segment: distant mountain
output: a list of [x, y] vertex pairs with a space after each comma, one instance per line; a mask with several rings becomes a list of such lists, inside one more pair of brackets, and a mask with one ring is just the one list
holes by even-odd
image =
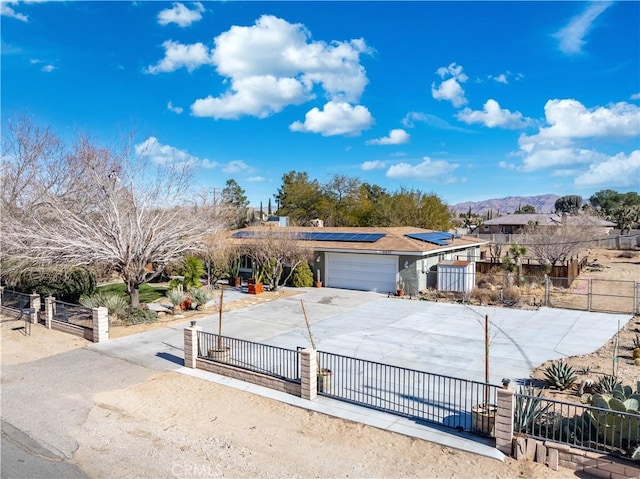
[[458, 213], [467, 213], [471, 207], [471, 213], [484, 215], [489, 211], [493, 211], [493, 217], [512, 213], [526, 205], [530, 205], [534, 207], [537, 213], [549, 213], [555, 211], [555, 202], [561, 196], [552, 194], [535, 196], [513, 196], [497, 199], [491, 199], [475, 202], [464, 202], [453, 205], [451, 209]]

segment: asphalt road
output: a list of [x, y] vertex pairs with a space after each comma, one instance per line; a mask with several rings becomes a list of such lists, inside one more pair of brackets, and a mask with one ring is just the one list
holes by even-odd
[[1, 435], [0, 476], [4, 479], [50, 479], [54, 478], [77, 479], [83, 479], [89, 477], [76, 466], [48, 449], [31, 437], [5, 421], [1, 422]]

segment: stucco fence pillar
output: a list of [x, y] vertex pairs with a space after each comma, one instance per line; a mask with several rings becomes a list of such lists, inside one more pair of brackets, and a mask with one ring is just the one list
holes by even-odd
[[197, 368], [198, 348], [198, 331], [202, 331], [202, 328], [196, 325], [194, 320], [190, 327], [184, 328], [184, 366], [190, 368], [195, 369]]
[[33, 325], [38, 323], [38, 317], [41, 305], [40, 295], [34, 292], [34, 293], [29, 295], [30, 301], [30, 321]]
[[314, 400], [317, 396], [317, 351], [310, 348], [306, 348], [299, 351], [301, 362], [301, 398], [309, 400]]
[[515, 400], [514, 391], [506, 389], [497, 389], [497, 408], [495, 424], [495, 430], [496, 448], [506, 455], [512, 456], [512, 449], [514, 422]]
[[92, 308], [93, 343], [98, 343], [103, 342], [109, 340], [109, 322], [108, 309], [104, 307]]
[[52, 295], [45, 298], [45, 325], [47, 329], [51, 329], [52, 325], [54, 306], [55, 299]]

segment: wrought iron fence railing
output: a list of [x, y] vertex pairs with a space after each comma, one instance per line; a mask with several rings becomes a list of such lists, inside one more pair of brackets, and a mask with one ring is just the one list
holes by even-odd
[[[586, 450], [629, 457], [640, 445], [640, 413], [621, 410], [610, 409], [583, 404], [572, 403], [520, 393], [515, 393], [514, 434], [520, 433], [541, 440], [549, 440]], [[625, 409], [618, 405], [617, 409]]]
[[297, 351], [269, 345], [219, 335], [202, 331], [198, 331], [198, 357], [223, 363], [255, 372], [290, 381], [298, 381], [300, 377], [299, 355]]
[[494, 426], [496, 394], [498, 386], [365, 360], [318, 351], [319, 373], [331, 372], [329, 383], [319, 381], [319, 394], [402, 416], [471, 432], [490, 434]]

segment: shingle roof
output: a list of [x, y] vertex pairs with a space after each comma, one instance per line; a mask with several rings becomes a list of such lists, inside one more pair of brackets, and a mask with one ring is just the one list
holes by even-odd
[[[325, 227], [319, 228], [301, 227], [256, 226], [230, 232], [230, 236], [239, 231], [269, 232], [267, 231], [297, 233], [320, 232], [333, 233], [355, 233], [384, 234], [383, 237], [374, 242], [340, 241], [324, 241], [304, 240], [305, 245], [317, 251], [360, 251], [365, 252], [372, 251], [388, 253], [397, 253], [410, 255], [421, 254], [443, 250], [456, 249], [482, 245], [488, 242], [471, 236], [460, 236], [448, 241], [446, 246], [442, 246], [407, 237], [406, 234], [432, 232], [433, 230], [411, 227], [391, 227], [387, 228], [371, 227], [353, 227], [345, 228]], [[243, 242], [248, 240], [232, 238], [235, 242]]]
[[[543, 226], [554, 226], [562, 224], [562, 216], [558, 214], [511, 214], [484, 221], [483, 225], [527, 226], [530, 222]], [[614, 227], [615, 223], [592, 216], [580, 215], [575, 216], [571, 215], [567, 215], [566, 219], [569, 224], [589, 224], [593, 226], [604, 227]]]

